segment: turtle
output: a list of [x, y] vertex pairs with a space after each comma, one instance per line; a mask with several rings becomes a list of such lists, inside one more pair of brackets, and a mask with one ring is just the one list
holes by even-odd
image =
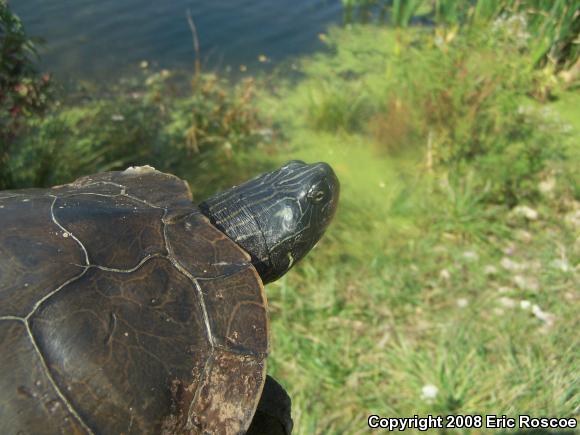
[[290, 398], [279, 383], [265, 374], [269, 345], [267, 302], [263, 285], [280, 278], [315, 246], [335, 215], [339, 196], [339, 181], [327, 163], [308, 164], [297, 160], [194, 204], [188, 183], [175, 176], [144, 166], [86, 176], [59, 187], [0, 191], [0, 434], [214, 434], [291, 433]]

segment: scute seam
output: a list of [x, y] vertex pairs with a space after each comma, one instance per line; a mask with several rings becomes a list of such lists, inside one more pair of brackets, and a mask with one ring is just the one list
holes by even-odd
[[82, 272], [66, 281], [58, 287], [52, 291], [47, 294], [42, 298], [35, 303], [31, 311], [25, 316], [25, 320], [29, 320], [31, 316], [35, 313], [42, 304], [49, 299], [63, 288], [69, 284], [79, 279], [88, 271], [89, 267], [84, 267]]
[[167, 255], [157, 254], [152, 254], [145, 257], [137, 263], [134, 267], [127, 269], [123, 269], [111, 268], [104, 266], [96, 265], [92, 264], [86, 267], [90, 270], [92, 268], [110, 272], [119, 273], [125, 273], [125, 274], [134, 272], [138, 269], [144, 264], [148, 261], [152, 259], [159, 258], [170, 260]]
[[8, 195], [6, 196], [0, 196], [0, 201], [6, 199], [8, 199], [20, 197], [23, 195]]
[[224, 274], [208, 277], [196, 277], [195, 279], [198, 281], [209, 281], [223, 279], [223, 278], [230, 277], [242, 272], [246, 271], [249, 266], [253, 265], [249, 262], [243, 262], [239, 263], [229, 263], [230, 265], [239, 267], [239, 270], [232, 272]]
[[90, 435], [94, 435], [94, 432], [86, 423], [81, 417], [73, 406], [62, 392], [56, 383], [49, 368], [43, 355], [39, 348], [33, 335], [28, 321], [25, 324], [28, 335], [31, 341], [32, 345], [40, 360], [41, 364], [50, 383], [59, 397], [63, 402], [72, 416], [74, 416], [86, 432]]
[[0, 317], [0, 321], [5, 320], [12, 320], [23, 321], [24, 323], [25, 319], [24, 318], [16, 316], [12, 316], [8, 315], [9, 316], [2, 316]]
[[51, 217], [54, 223], [62, 230], [67, 234], [69, 234], [78, 244], [81, 248], [84, 254], [86, 266], [90, 264], [89, 256], [87, 251], [85, 247], [75, 235], [58, 222], [54, 213], [54, 208], [55, 204], [59, 197], [55, 195], [48, 195], [54, 198], [50, 208]]
[[[204, 319], [204, 325], [205, 323], [207, 337], [211, 348], [213, 349], [215, 345], [207, 311], [201, 288], [196, 278], [191, 275], [180, 263], [175, 257], [172, 247], [167, 236], [167, 223], [165, 223], [165, 218], [168, 212], [167, 208], [162, 219], [163, 223], [163, 234], [166, 247], [168, 254], [168, 258], [175, 267], [194, 284], [198, 295]], [[183, 217], [194, 215], [194, 213], [191, 213]]]
[[[50, 208], [51, 218], [54, 224], [76, 241], [83, 253], [86, 265], [76, 265], [83, 269], [80, 273], [66, 281], [55, 289], [36, 302], [29, 313], [23, 318], [15, 316], [2, 316], [0, 320], [19, 320], [24, 323], [30, 340], [33, 347], [40, 360], [41, 364], [50, 383], [59, 397], [63, 402], [72, 416], [79, 422], [88, 435], [94, 435], [94, 431], [89, 427], [66, 397], [58, 386], [38, 345], [31, 330], [30, 323], [30, 318], [39, 308], [43, 304], [54, 295], [58, 293], [67, 285], [79, 279], [86, 274], [89, 269], [95, 268], [118, 273], [131, 273], [140, 267], [150, 259], [159, 257], [166, 258], [171, 261], [168, 257], [158, 254], [150, 255], [144, 258], [134, 267], [126, 270], [109, 268], [102, 266], [90, 264], [88, 252], [82, 242], [70, 231], [63, 226], [57, 219], [54, 212], [54, 207], [59, 196], [51, 194], [47, 195], [53, 198]], [[118, 185], [122, 189], [120, 194], [110, 195], [98, 195], [109, 197], [125, 196], [154, 208], [159, 208], [131, 195], [125, 194], [125, 187]]]

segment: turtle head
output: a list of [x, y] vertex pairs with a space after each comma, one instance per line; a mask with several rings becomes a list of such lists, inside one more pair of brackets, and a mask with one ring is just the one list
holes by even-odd
[[274, 281], [283, 275], [311, 249], [319, 240], [335, 214], [339, 196], [339, 182], [331, 167], [325, 163], [307, 164], [301, 161], [291, 161], [274, 171], [259, 176], [238, 186], [233, 187], [210, 198], [200, 204], [200, 209], [210, 220], [216, 226], [250, 254], [253, 262], [264, 283]]

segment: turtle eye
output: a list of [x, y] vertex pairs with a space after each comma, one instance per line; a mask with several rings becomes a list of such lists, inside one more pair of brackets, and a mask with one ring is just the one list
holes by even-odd
[[312, 202], [316, 203], [320, 203], [324, 198], [324, 196], [325, 196], [323, 191], [317, 190], [319, 191], [314, 192], [311, 197]]
[[328, 188], [322, 183], [318, 183], [311, 188], [306, 196], [311, 203], [318, 204], [322, 202], [327, 198]]

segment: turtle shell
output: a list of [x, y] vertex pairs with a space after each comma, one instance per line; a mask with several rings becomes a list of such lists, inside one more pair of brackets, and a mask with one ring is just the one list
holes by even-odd
[[0, 407], [0, 433], [87, 434], [208, 433], [243, 434], [252, 420], [265, 380], [265, 360], [268, 350], [268, 323], [263, 285], [246, 252], [209, 223], [192, 203], [189, 188], [181, 179], [144, 167], [89, 176], [56, 188], [0, 192]]

